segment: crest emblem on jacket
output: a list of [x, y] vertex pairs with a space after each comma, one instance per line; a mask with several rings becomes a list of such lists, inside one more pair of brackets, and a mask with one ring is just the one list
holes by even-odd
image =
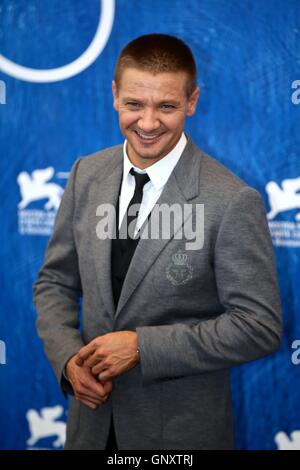
[[172, 285], [177, 286], [186, 284], [193, 276], [193, 270], [192, 266], [188, 263], [188, 255], [181, 250], [172, 255], [172, 262], [167, 266], [166, 271], [166, 278], [170, 281]]

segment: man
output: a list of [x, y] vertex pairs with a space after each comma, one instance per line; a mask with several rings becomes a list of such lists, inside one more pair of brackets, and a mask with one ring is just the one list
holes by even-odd
[[[194, 58], [190, 50], [181, 40], [167, 35], [153, 34], [139, 37], [124, 48], [117, 62], [112, 86], [114, 101], [125, 143], [81, 159], [75, 162], [57, 214], [54, 231], [48, 246], [44, 265], [35, 284], [35, 303], [38, 314], [37, 327], [64, 393], [72, 394], [68, 418], [66, 449], [145, 449], [232, 449], [234, 445], [230, 385], [230, 367], [265, 356], [278, 350], [281, 332], [280, 307], [271, 240], [260, 195], [211, 157], [199, 150], [184, 132], [185, 118], [195, 112], [199, 95]], [[168, 237], [142, 237], [150, 228], [157, 228], [159, 218], [154, 219], [155, 209], [172, 207], [177, 227], [171, 226]], [[182, 231], [191, 218], [196, 225], [195, 244], [190, 241], [192, 230]], [[104, 209], [115, 209], [107, 219], [109, 227], [104, 237]], [[82, 325], [79, 324], [79, 303], [83, 299]], [[203, 208], [204, 221], [198, 216]]]

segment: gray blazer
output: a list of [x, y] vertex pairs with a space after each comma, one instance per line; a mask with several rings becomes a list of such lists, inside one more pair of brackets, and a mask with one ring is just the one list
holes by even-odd
[[[114, 380], [113, 391], [106, 403], [93, 411], [72, 397], [68, 417], [66, 449], [105, 449], [112, 412], [119, 449], [230, 449], [234, 447], [230, 378], [230, 367], [254, 360], [278, 350], [281, 333], [281, 313], [272, 246], [262, 200], [258, 192], [247, 185], [214, 159], [198, 149], [188, 136], [188, 142], [157, 203], [204, 204], [204, 244], [202, 249], [186, 251], [185, 239], [178, 239], [171, 234], [170, 239], [150, 240], [140, 239], [126, 277], [117, 310], [113, 302], [110, 266], [111, 240], [97, 238], [96, 227], [99, 221], [96, 211], [99, 204], [110, 203], [116, 206], [123, 168], [122, 144], [77, 160], [73, 166], [57, 215], [53, 234], [48, 244], [44, 264], [34, 285], [34, 300], [38, 314], [37, 329], [64, 393], [69, 391], [61, 373], [69, 357], [94, 338], [112, 331], [128, 330], [137, 331], [141, 363]], [[81, 296], [82, 300], [82, 325], [78, 325]]]

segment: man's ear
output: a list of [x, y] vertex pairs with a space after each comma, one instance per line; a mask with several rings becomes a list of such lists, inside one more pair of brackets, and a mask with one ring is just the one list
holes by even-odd
[[197, 87], [189, 98], [188, 101], [187, 110], [186, 115], [189, 116], [193, 115], [195, 113], [197, 104], [199, 97], [200, 93], [200, 89], [201, 88]]
[[112, 82], [112, 86], [113, 102], [113, 106], [116, 111], [120, 110], [119, 109], [119, 105], [118, 90], [117, 85], [114, 79]]

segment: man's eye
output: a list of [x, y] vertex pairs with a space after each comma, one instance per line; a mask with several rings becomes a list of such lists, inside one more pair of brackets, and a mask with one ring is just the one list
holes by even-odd
[[170, 110], [175, 109], [175, 106], [170, 104], [163, 104], [162, 107], [163, 109]]
[[126, 105], [133, 108], [136, 108], [140, 106], [140, 104], [135, 102], [127, 102]]

